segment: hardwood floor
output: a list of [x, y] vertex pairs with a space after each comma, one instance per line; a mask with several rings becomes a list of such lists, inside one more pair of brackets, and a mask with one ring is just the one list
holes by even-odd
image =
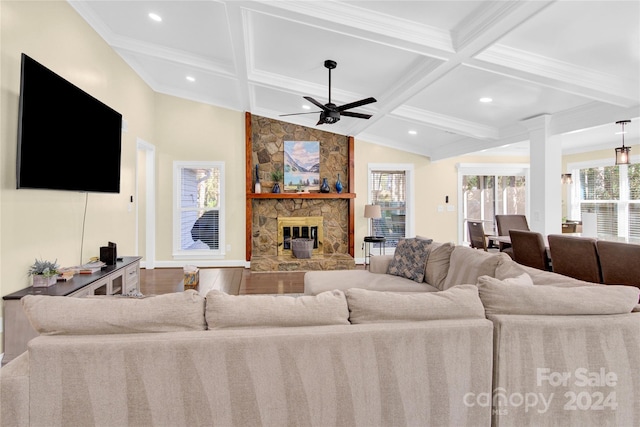
[[[253, 272], [249, 269], [238, 267], [225, 267], [227, 268], [205, 269], [215, 273], [215, 279], [220, 281], [217, 288], [225, 290], [230, 289], [238, 289], [238, 294], [268, 294], [301, 293], [305, 290], [303, 280], [304, 272]], [[183, 290], [181, 282], [183, 278], [183, 268], [157, 268], [152, 270], [140, 269], [140, 292], [145, 295], [155, 295], [174, 292], [179, 292]]]

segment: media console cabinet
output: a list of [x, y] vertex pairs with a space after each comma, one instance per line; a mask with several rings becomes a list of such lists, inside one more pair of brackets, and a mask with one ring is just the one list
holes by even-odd
[[120, 295], [139, 291], [140, 257], [123, 257], [121, 261], [117, 261], [115, 265], [104, 266], [99, 272], [91, 274], [77, 274], [71, 279], [65, 282], [59, 282], [49, 287], [29, 287], [3, 297], [4, 307], [4, 331], [3, 338], [4, 352], [3, 365], [9, 362], [22, 353], [27, 350], [27, 342], [39, 334], [33, 329], [25, 314], [20, 299], [26, 295], [39, 295], [81, 297], [93, 295]]

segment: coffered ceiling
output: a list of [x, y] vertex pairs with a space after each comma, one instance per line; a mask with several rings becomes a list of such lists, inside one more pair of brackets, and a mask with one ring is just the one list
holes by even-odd
[[[632, 119], [625, 142], [640, 143], [640, 1], [241, 1], [70, 1], [71, 5], [156, 92], [313, 127], [317, 125], [319, 113], [280, 117], [289, 113], [319, 111], [302, 96], [311, 96], [323, 104], [328, 102], [328, 71], [323, 64], [326, 59], [336, 60], [337, 68], [332, 71], [332, 102], [339, 105], [374, 96], [378, 102], [350, 110], [373, 115], [367, 120], [343, 116], [338, 123], [319, 125], [321, 129], [431, 157], [432, 161], [484, 150], [493, 154], [528, 154], [527, 128], [522, 121], [544, 114], [551, 115], [551, 133], [561, 134], [564, 154], [621, 145], [616, 120]], [[150, 19], [149, 12], [162, 17], [161, 23]], [[484, 96], [493, 99], [489, 104], [478, 101]]]

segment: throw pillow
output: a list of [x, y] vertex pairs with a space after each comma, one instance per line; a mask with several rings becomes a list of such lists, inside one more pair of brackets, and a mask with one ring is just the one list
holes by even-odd
[[570, 288], [550, 286], [514, 286], [488, 276], [479, 277], [477, 284], [479, 292], [486, 314], [548, 315], [592, 315], [621, 314], [631, 312], [638, 302], [640, 294], [640, 289], [632, 286], [612, 285], [587, 286]]
[[240, 328], [310, 326], [348, 324], [349, 313], [345, 296], [341, 290], [327, 291], [314, 296], [299, 296], [243, 295], [237, 296], [229, 295], [217, 290], [207, 292], [206, 299], [206, 319], [209, 329]]
[[463, 285], [453, 287], [446, 291], [434, 292], [399, 293], [384, 291], [373, 291], [357, 288], [352, 288], [345, 291], [350, 313], [349, 321], [354, 324], [361, 323], [399, 322], [445, 319], [485, 318], [484, 309], [480, 300], [477, 287], [473, 285]]
[[206, 326], [204, 315], [205, 311], [205, 299], [194, 290], [167, 294], [143, 298], [107, 297], [83, 298], [37, 295], [27, 295], [21, 299], [27, 317], [36, 331], [43, 335], [88, 335], [205, 330]]
[[451, 254], [449, 271], [445, 280], [443, 287], [445, 290], [454, 285], [467, 284], [475, 284], [480, 276], [486, 275], [494, 277], [496, 269], [500, 262], [504, 262], [505, 259], [509, 259], [509, 256], [503, 253], [498, 253], [494, 254], [464, 246], [456, 246]]
[[530, 276], [526, 273], [522, 273], [522, 274], [516, 277], [512, 277], [508, 278], [502, 280], [503, 283], [512, 285], [521, 286], [534, 286], [531, 276]]
[[393, 275], [407, 278], [415, 281], [419, 283], [423, 281], [431, 242], [430, 241], [415, 238], [411, 239], [399, 239], [393, 258], [389, 264], [387, 273]]
[[424, 280], [426, 283], [440, 290], [444, 290], [444, 284], [449, 270], [451, 254], [455, 247], [453, 243], [449, 242], [443, 243], [437, 243], [432, 243], [430, 252], [427, 261]]

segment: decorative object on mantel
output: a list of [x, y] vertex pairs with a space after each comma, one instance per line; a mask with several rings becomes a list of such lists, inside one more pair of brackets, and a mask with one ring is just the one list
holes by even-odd
[[261, 186], [259, 178], [259, 166], [257, 165], [255, 166], [256, 174], [255, 187], [254, 192], [257, 193], [261, 193]]
[[303, 190], [310, 191], [319, 190], [320, 180], [319, 174], [320, 156], [320, 145], [319, 141], [284, 141], [284, 190]]
[[340, 179], [340, 174], [338, 174], [338, 177], [335, 186], [337, 193], [342, 193], [343, 187], [343, 186]]
[[625, 135], [624, 126], [632, 121], [631, 120], [622, 120], [615, 123], [622, 125], [622, 146], [615, 148], [616, 158], [615, 164], [617, 165], [626, 164], [630, 164], [630, 153], [631, 147], [625, 147], [624, 142], [624, 133]]
[[33, 287], [47, 287], [56, 284], [59, 266], [56, 261], [52, 262], [43, 260], [38, 260], [36, 257], [34, 264], [30, 266], [28, 273], [33, 279]]
[[322, 184], [320, 187], [320, 192], [323, 193], [328, 193], [330, 192], [330, 188], [328, 182], [327, 183], [327, 178], [323, 178]]
[[271, 177], [274, 182], [274, 184], [272, 189], [272, 193], [281, 193], [280, 180], [281, 182], [284, 176], [283, 172], [279, 167], [275, 167], [277, 168], [272, 172], [271, 173]]
[[572, 184], [572, 174], [570, 173], [566, 173], [561, 175], [561, 183], [564, 184]]

